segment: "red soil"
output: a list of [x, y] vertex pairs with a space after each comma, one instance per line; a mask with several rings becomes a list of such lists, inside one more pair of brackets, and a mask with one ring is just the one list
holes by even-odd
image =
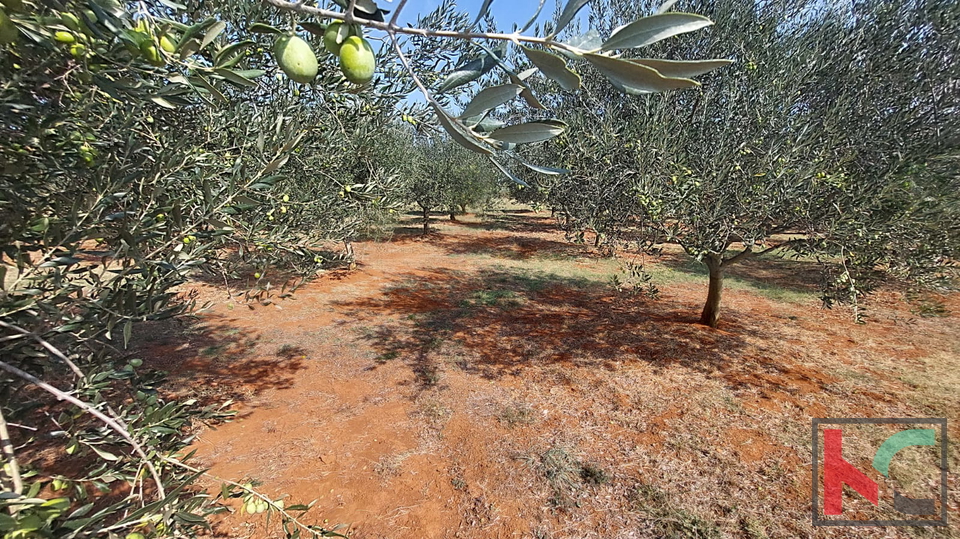
[[[260, 490], [273, 496], [288, 495], [287, 504], [318, 502], [303, 520], [330, 527], [343, 522], [354, 538], [655, 537], [666, 533], [655, 503], [637, 494], [647, 485], [663, 493], [671, 509], [698, 514], [728, 535], [813, 536], [810, 520], [810, 418], [846, 416], [957, 416], [960, 402], [953, 379], [923, 374], [957, 370], [957, 317], [917, 318], [895, 292], [883, 292], [870, 300], [871, 323], [857, 326], [844, 309], [823, 310], [817, 301], [777, 302], [747, 290], [727, 290], [720, 330], [694, 325], [707, 283], [696, 281], [661, 285], [662, 297], [655, 301], [621, 295], [608, 286], [536, 274], [539, 265], [593, 268], [604, 261], [590, 248], [567, 244], [544, 215], [513, 215], [504, 230], [480, 230], [476, 218], [444, 225], [437, 236], [398, 235], [390, 242], [357, 244], [358, 269], [323, 275], [288, 299], [267, 306], [238, 304], [219, 287], [196, 285], [215, 305], [196, 324], [144, 334], [149, 366], [168, 369], [186, 393], [209, 399], [238, 398], [238, 420], [201, 431], [195, 444], [200, 462], [221, 478], [261, 480]], [[268, 530], [263, 518], [232, 514], [216, 522], [215, 535], [225, 537], [282, 537], [273, 523]], [[558, 467], [547, 455], [565, 455], [606, 475], [595, 482]], [[818, 530], [817, 535], [881, 536], [897, 529]], [[951, 312], [960, 312], [960, 300], [946, 297]], [[951, 484], [954, 531], [958, 493]]]

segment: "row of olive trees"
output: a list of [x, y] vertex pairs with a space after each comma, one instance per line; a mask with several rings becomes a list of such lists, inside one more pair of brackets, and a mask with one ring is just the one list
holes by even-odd
[[[880, 269], [929, 280], [952, 270], [960, 244], [958, 224], [958, 91], [960, 43], [953, 37], [960, 31], [960, 4], [943, 0], [861, 1], [842, 6], [817, 2], [767, 2], [703, 1], [682, 2], [681, 7], [707, 14], [716, 22], [712, 30], [654, 44], [652, 54], [678, 59], [688, 55], [732, 58], [736, 63], [704, 77], [702, 88], [632, 99], [606, 90], [598, 73], [584, 74], [587, 92], [560, 94], [562, 118], [583, 136], [561, 136], [529, 151], [531, 157], [555, 162], [574, 171], [571, 178], [536, 177], [534, 194], [549, 206], [560, 209], [574, 225], [612, 236], [627, 232], [651, 245], [673, 241], [708, 268], [710, 285], [700, 322], [717, 326], [724, 273], [734, 263], [779, 250], [817, 256], [828, 265], [827, 298], [854, 300], [874, 283]], [[613, 1], [597, 7], [597, 13], [619, 13], [626, 19], [651, 6]], [[678, 75], [696, 75], [696, 68], [679, 64], [662, 65]], [[593, 16], [603, 33], [619, 21]]]
[[503, 192], [503, 176], [486, 159], [450, 141], [433, 137], [415, 136], [407, 129], [393, 129], [389, 136], [394, 159], [390, 160], [402, 186], [401, 199], [404, 203], [416, 205], [422, 218], [423, 234], [429, 233], [431, 211], [444, 210], [454, 222], [458, 214], [467, 212], [468, 207], [482, 207], [489, 204]]

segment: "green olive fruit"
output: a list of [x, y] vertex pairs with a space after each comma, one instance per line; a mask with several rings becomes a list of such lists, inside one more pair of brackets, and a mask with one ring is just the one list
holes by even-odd
[[159, 43], [162, 50], [168, 53], [173, 54], [176, 50], [176, 46], [174, 42], [165, 34], [160, 37]]
[[149, 62], [157, 67], [165, 65], [165, 61], [161, 55], [155, 43], [151, 41], [146, 41], [140, 44], [140, 51]]
[[376, 68], [376, 59], [373, 51], [369, 44], [361, 36], [351, 36], [342, 43], [339, 57], [341, 70], [346, 78], [355, 84], [365, 84], [371, 81]]
[[323, 36], [323, 42], [327, 51], [336, 56], [339, 56], [341, 48], [341, 43], [338, 42], [338, 35], [343, 24], [339, 22], [329, 24]]
[[75, 32], [81, 32], [80, 19], [75, 15], [71, 13], [63, 13], [61, 16], [62, 23], [69, 29]]
[[19, 34], [19, 31], [3, 10], [0, 10], [0, 44], [11, 44], [16, 42]]
[[146, 539], [145, 535], [139, 532], [132, 532], [128, 534], [127, 534], [125, 538], [126, 539]]
[[129, 359], [129, 364], [136, 368], [142, 366], [143, 362], [141, 359], [135, 358], [130, 360]]
[[77, 58], [81, 58], [85, 56], [86, 52], [86, 47], [82, 44], [78, 44], [71, 45], [70, 50], [71, 55]]
[[308, 84], [314, 81], [318, 73], [318, 62], [313, 50], [307, 42], [296, 36], [286, 35], [279, 38], [274, 47], [274, 56], [282, 71], [291, 79], [299, 83]]
[[54, 35], [54, 39], [60, 43], [71, 44], [75, 42], [76, 40], [75, 36], [71, 32], [63, 31], [57, 31]]

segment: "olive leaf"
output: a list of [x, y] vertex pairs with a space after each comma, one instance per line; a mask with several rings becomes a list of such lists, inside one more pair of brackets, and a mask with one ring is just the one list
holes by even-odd
[[[497, 57], [487, 53], [480, 57], [466, 62], [454, 69], [442, 82], [438, 90], [439, 93], [443, 93], [473, 81], [492, 70], [498, 63]], [[499, 57], [503, 52], [497, 51]]]
[[665, 77], [655, 69], [625, 60], [592, 53], [588, 53], [583, 56], [618, 88], [628, 94], [639, 94], [660, 92], [670, 90], [695, 87], [700, 85], [696, 81], [684, 78]]
[[571, 22], [576, 15], [590, 0], [569, 0], [561, 13], [553, 32], [553, 35], [557, 35], [561, 31]]
[[496, 160], [492, 157], [489, 157], [490, 161], [506, 176], [512, 181], [516, 183], [525, 187], [530, 187], [527, 183], [518, 177]]
[[298, 23], [299, 26], [308, 32], [318, 37], [323, 37], [325, 30], [325, 26], [319, 23], [308, 21], [302, 21]]
[[489, 9], [493, 1], [494, 0], [484, 0], [478, 13], [476, 18], [471, 25], [471, 27], [476, 26], [479, 22], [485, 16]]
[[501, 128], [494, 131], [490, 134], [490, 138], [504, 142], [520, 144], [544, 141], [554, 137], [560, 134], [565, 130], [567, 126], [564, 122], [557, 120], [543, 120], [534, 122], [513, 125]]
[[252, 33], [277, 34], [282, 34], [283, 32], [279, 29], [270, 25], [263, 23], [253, 23], [247, 30]]
[[492, 150], [488, 147], [480, 142], [475, 135], [469, 133], [467, 129], [463, 127], [441, 107], [435, 103], [430, 103], [436, 113], [439, 123], [455, 142], [468, 149], [477, 153], [486, 154], [491, 154]]
[[559, 84], [565, 91], [573, 91], [580, 88], [581, 80], [579, 75], [569, 68], [564, 60], [559, 56], [540, 50], [522, 47], [524, 52], [530, 61], [540, 69], [545, 75]]
[[219, 21], [207, 30], [201, 42], [200, 49], [204, 49], [226, 29], [226, 23]]
[[486, 88], [478, 93], [471, 101], [461, 114], [461, 118], [467, 118], [478, 115], [488, 110], [493, 109], [517, 97], [523, 89], [523, 86], [515, 84], [504, 85]]
[[662, 75], [666, 77], [673, 77], [688, 78], [700, 75], [721, 67], [731, 64], [733, 60], [721, 59], [686, 61], [665, 60], [657, 59], [639, 58], [637, 59], [627, 59], [628, 62], [646, 66], [655, 69]]
[[642, 18], [632, 23], [617, 28], [602, 46], [602, 50], [610, 50], [642, 47], [676, 35], [693, 31], [712, 25], [714, 23], [709, 19], [700, 15], [685, 13], [666, 13]]
[[679, 0], [666, 0], [657, 10], [656, 14], [660, 14], [668, 12], [677, 2]]

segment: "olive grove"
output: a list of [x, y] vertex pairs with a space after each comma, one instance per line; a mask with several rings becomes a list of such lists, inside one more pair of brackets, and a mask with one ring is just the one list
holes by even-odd
[[[455, 142], [515, 179], [505, 162], [556, 175], [561, 170], [522, 159], [516, 146], [546, 140], [567, 130], [533, 91], [533, 70], [516, 70], [517, 50], [568, 91], [581, 86], [573, 65], [595, 65], [615, 88], [645, 92], [696, 86], [696, 82], [614, 57], [615, 52], [709, 26], [710, 20], [693, 14], [663, 14], [631, 21], [605, 42], [564, 31], [587, 2], [571, 0], [548, 25], [535, 16], [516, 33], [500, 33], [486, 12], [465, 15], [449, 1], [411, 25], [397, 23], [405, 1], [387, 14], [371, 0], [336, 1], [318, 8], [301, 2], [205, 2], [86, 0], [55, 2], [4, 0], [0, 16], [0, 432], [3, 448], [0, 530], [4, 537], [189, 536], [208, 525], [205, 517], [225, 510], [224, 498], [240, 498], [244, 512], [273, 514], [287, 537], [338, 536], [337, 531], [308, 523], [308, 505], [289, 505], [258, 492], [252, 484], [212, 478], [224, 487], [214, 496], [191, 484], [207, 473], [190, 464], [185, 429], [195, 421], [227, 419], [229, 404], [178, 400], [165, 390], [166, 377], [126, 351], [139, 323], [182, 315], [194, 306], [180, 286], [198, 272], [211, 272], [230, 289], [265, 303], [293, 287], [315, 271], [350, 255], [349, 241], [408, 200], [400, 172], [384, 155], [381, 137], [405, 121], [436, 137]], [[530, 122], [507, 124], [490, 112], [511, 101], [538, 111]], [[57, 456], [51, 467], [34, 458], [43, 451]], [[419, 91], [423, 105], [403, 101]]]
[[[671, 241], [708, 268], [709, 288], [700, 322], [717, 327], [724, 274], [732, 264], [770, 253], [816, 256], [826, 267], [825, 298], [855, 303], [883, 274], [914, 278], [931, 283], [954, 272], [958, 245], [958, 136], [957, 95], [960, 11], [956, 2], [932, 1], [860, 1], [842, 6], [817, 2], [767, 2], [760, 4], [696, 0], [683, 7], [709, 15], [716, 25], [709, 31], [653, 44], [648, 52], [656, 57], [677, 58], [686, 55], [735, 59], [732, 65], [704, 76], [702, 88], [629, 99], [607, 88], [598, 72], [584, 75], [585, 92], [559, 94], [561, 118], [572, 126], [569, 132], [527, 152], [530, 158], [554, 162], [574, 172], [568, 177], [541, 176], [532, 181], [545, 204], [562, 210], [563, 222], [575, 229], [591, 229], [609, 238], [628, 237], [652, 249]], [[592, 20], [603, 35], [619, 22], [602, 14], [616, 13], [626, 18], [651, 6], [613, 1], [596, 5]], [[652, 62], [661, 72], [684, 76], [700, 73], [689, 65]]]

